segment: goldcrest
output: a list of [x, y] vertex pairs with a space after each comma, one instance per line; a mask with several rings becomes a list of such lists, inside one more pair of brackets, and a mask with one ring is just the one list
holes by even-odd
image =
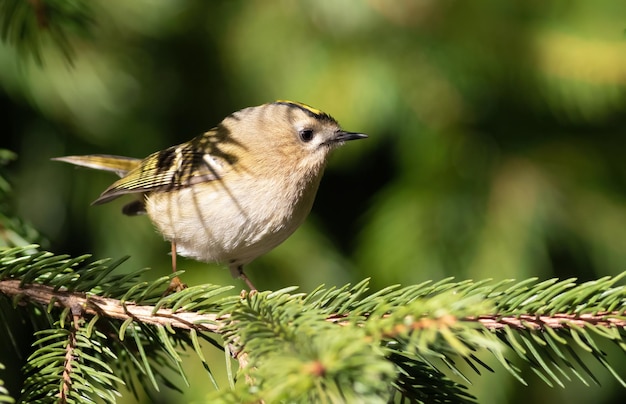
[[157, 229], [172, 246], [172, 267], [176, 271], [176, 254], [206, 262], [222, 263], [228, 265], [232, 275], [243, 279], [251, 290], [255, 288], [243, 271], [243, 266], [282, 243], [302, 224], [311, 209], [330, 151], [346, 141], [367, 138], [364, 134], [344, 131], [331, 116], [304, 104], [290, 101], [277, 101], [272, 103], [246, 108], [229, 115], [213, 129], [189, 141], [152, 154], [143, 159], [106, 155], [69, 156], [52, 159], [91, 168], [115, 172], [121, 177], [102, 193], [92, 204], [103, 204], [125, 194], [136, 194], [140, 198], [124, 206], [123, 212], [128, 215], [147, 214]]

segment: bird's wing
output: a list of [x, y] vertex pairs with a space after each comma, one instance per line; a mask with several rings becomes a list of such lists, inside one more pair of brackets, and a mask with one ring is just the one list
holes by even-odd
[[228, 171], [235, 160], [232, 156], [226, 154], [216, 147], [211, 147], [208, 133], [189, 142], [154, 153], [141, 161], [139, 165], [122, 178], [113, 184], [100, 195], [101, 196], [92, 203], [99, 204], [107, 202], [123, 194], [175, 190], [203, 182], [219, 180]]

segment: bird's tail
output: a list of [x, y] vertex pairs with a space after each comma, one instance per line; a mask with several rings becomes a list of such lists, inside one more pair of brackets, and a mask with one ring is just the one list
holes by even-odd
[[141, 159], [120, 156], [110, 155], [98, 154], [96, 155], [68, 156], [53, 158], [51, 159], [55, 161], [60, 161], [73, 164], [79, 166], [100, 170], [115, 172], [118, 176], [123, 177], [131, 170], [139, 166]]

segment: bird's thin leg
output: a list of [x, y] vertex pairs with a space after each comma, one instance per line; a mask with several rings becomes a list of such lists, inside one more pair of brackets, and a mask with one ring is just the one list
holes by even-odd
[[[179, 277], [175, 275], [171, 280], [169, 285], [164, 294], [165, 295], [180, 291], [186, 288], [187, 286], [186, 284], [182, 283]], [[171, 243], [171, 252], [172, 268], [172, 272], [177, 272], [177, 261], [176, 244], [173, 240]]]
[[176, 272], [177, 270], [177, 259], [176, 244], [173, 240], [171, 243], [171, 252], [172, 268], [172, 272]]
[[251, 292], [257, 290], [257, 289], [246, 275], [243, 270], [243, 266], [239, 265], [237, 268], [238, 276], [238, 278], [243, 280], [247, 285]]

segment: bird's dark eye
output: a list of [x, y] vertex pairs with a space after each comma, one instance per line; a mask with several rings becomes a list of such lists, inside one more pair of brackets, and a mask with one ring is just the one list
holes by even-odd
[[314, 135], [314, 131], [311, 129], [302, 129], [301, 131], [300, 129], [299, 135], [300, 137], [303, 142], [309, 142], [313, 139]]

